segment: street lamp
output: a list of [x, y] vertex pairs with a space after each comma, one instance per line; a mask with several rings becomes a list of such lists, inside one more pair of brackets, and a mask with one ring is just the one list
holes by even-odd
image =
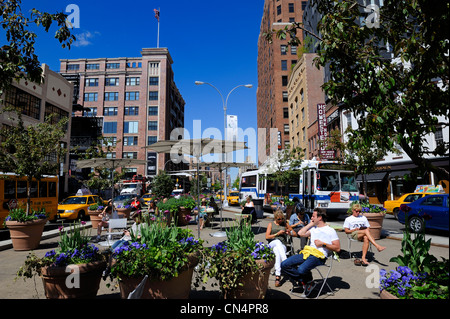
[[[232, 89], [228, 94], [226, 99], [224, 101], [224, 98], [221, 92], [215, 86], [210, 83], [201, 81], [195, 81], [196, 86], [197, 85], [202, 85], [206, 84], [212, 87], [218, 92], [221, 97], [223, 105], [224, 115], [224, 140], [226, 140], [226, 115], [228, 99], [231, 93], [235, 90], [240, 87], [252, 88], [254, 86], [251, 84], [239, 85]], [[224, 185], [224, 197], [223, 206], [228, 206], [227, 195], [227, 173], [228, 169], [225, 169], [224, 174], [225, 172]], [[226, 156], [224, 152], [223, 155], [223, 162], [226, 162]]]

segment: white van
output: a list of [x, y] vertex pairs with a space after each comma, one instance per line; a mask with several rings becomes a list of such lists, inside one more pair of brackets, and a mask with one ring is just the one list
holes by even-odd
[[179, 199], [177, 198], [180, 198], [181, 195], [185, 193], [184, 189], [175, 189], [177, 190], [173, 190], [172, 194], [175, 198]]

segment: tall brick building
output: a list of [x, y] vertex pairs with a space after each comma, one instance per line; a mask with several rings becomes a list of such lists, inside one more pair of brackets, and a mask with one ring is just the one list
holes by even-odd
[[[257, 120], [258, 128], [262, 128], [266, 129], [266, 140], [258, 140], [258, 160], [260, 164], [264, 162], [269, 154], [270, 150], [269, 146], [277, 143], [278, 149], [282, 149], [289, 145], [290, 140], [289, 127], [288, 104], [288, 83], [290, 74], [293, 67], [297, 62], [297, 47], [292, 47], [287, 45], [288, 39], [282, 40], [273, 37], [273, 42], [269, 43], [265, 38], [264, 33], [269, 31], [282, 29], [294, 22], [302, 22], [303, 11], [306, 6], [308, 1], [293, 0], [265, 0], [263, 14], [258, 42], [258, 79], [257, 102]], [[278, 131], [277, 135], [270, 135], [270, 129], [275, 127]], [[302, 42], [303, 39], [302, 34], [298, 34]]]
[[147, 166], [127, 167], [127, 173], [129, 177], [136, 174], [147, 176], [155, 176], [159, 169], [172, 170], [186, 168], [183, 164], [176, 165], [171, 162], [169, 154], [157, 154], [144, 148], [160, 140], [168, 140], [173, 129], [184, 127], [185, 102], [175, 83], [172, 67], [173, 61], [167, 48], [144, 48], [141, 53], [141, 57], [128, 58], [62, 59], [60, 63], [60, 73], [67, 78], [72, 78], [77, 74], [79, 86], [74, 88], [78, 95], [78, 99], [76, 103], [84, 107], [85, 112], [77, 111], [74, 116], [89, 116], [102, 118], [102, 133], [104, 137], [109, 138], [115, 147], [115, 151], [107, 156], [118, 158], [132, 158], [142, 160], [147, 160]]

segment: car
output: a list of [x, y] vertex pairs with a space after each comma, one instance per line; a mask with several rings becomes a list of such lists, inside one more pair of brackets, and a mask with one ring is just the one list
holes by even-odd
[[133, 202], [134, 197], [140, 198], [139, 197], [137, 194], [122, 194], [117, 196], [116, 196], [113, 201], [116, 208], [119, 207], [123, 207], [127, 204], [125, 203], [131, 203], [132, 200]]
[[393, 214], [396, 219], [398, 219], [397, 216], [401, 205], [404, 204], [413, 202], [423, 197], [429, 195], [433, 195], [437, 193], [435, 192], [431, 193], [427, 192], [415, 192], [413, 193], [407, 193], [401, 196], [399, 199], [395, 200], [389, 200], [385, 201], [383, 205], [386, 210], [386, 213], [391, 214]]
[[182, 196], [183, 193], [184, 195], [184, 189], [177, 189], [173, 190], [173, 191], [171, 195], [178, 199]]
[[411, 203], [401, 205], [398, 215], [398, 221], [403, 224], [405, 224], [412, 232], [420, 232], [426, 229], [449, 230], [449, 194], [437, 194], [425, 196]]
[[67, 219], [71, 220], [82, 219], [86, 218], [88, 215], [88, 207], [96, 203], [104, 205], [105, 201], [101, 197], [97, 195], [83, 195], [79, 196], [72, 196], [68, 197], [58, 204], [58, 210], [57, 217], [63, 219]]
[[239, 192], [237, 191], [230, 191], [227, 198], [228, 198], [228, 201], [229, 205], [239, 205]]
[[149, 193], [147, 193], [145, 194], [141, 197], [141, 201], [143, 201], [144, 205], [148, 206], [149, 205], [151, 200], [156, 196]]

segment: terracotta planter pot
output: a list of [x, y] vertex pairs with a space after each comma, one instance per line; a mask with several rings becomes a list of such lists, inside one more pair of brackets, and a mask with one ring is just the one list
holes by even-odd
[[242, 285], [237, 288], [229, 290], [224, 290], [224, 299], [264, 299], [265, 297], [268, 286], [268, 282], [270, 271], [273, 267], [275, 263], [275, 259], [269, 262], [265, 262], [264, 260], [258, 260], [256, 261], [262, 268], [259, 272], [253, 273], [249, 273], [243, 276], [241, 280]]
[[[42, 276], [46, 298], [49, 299], [70, 299], [77, 298], [82, 299], [95, 298], [98, 291], [103, 271], [106, 267], [106, 262], [95, 262], [87, 264], [73, 265], [71, 267], [77, 267], [78, 274], [66, 272], [66, 267], [44, 267], [42, 270]], [[79, 281], [75, 278], [79, 275]], [[68, 276], [74, 276], [69, 279]]]
[[288, 222], [292, 214], [294, 207], [294, 205], [289, 205], [287, 206], [286, 207], [286, 212], [285, 210], [286, 215], [286, 219]]
[[[144, 287], [144, 291], [141, 297], [143, 299], [188, 299], [190, 292], [192, 279], [194, 268], [198, 263], [198, 258], [193, 254], [189, 257], [190, 261], [189, 266], [184, 270], [179, 272], [179, 276], [167, 281], [153, 280], [149, 277]], [[142, 280], [143, 276], [138, 277], [130, 277], [122, 278], [119, 283], [121, 298], [123, 299], [127, 299], [129, 294], [137, 287]]]
[[17, 251], [25, 251], [32, 250], [36, 249], [39, 245], [42, 235], [47, 219], [40, 219], [26, 222], [8, 221], [6, 223], [7, 228], [10, 230], [10, 237], [12, 241], [13, 249]]
[[385, 290], [382, 290], [380, 293], [380, 299], [400, 299], [389, 292]]
[[192, 213], [191, 209], [186, 208], [184, 207], [180, 207], [177, 213], [177, 221], [176, 219], [177, 226], [185, 226], [189, 224], [189, 221], [186, 220], [186, 216], [188, 215], [192, 216], [191, 213]]
[[98, 216], [101, 212], [100, 210], [94, 211], [92, 211], [88, 210], [88, 212], [92, 226], [93, 229], [97, 229], [98, 228], [98, 224], [101, 220], [102, 218]]
[[118, 214], [119, 218], [128, 218], [130, 217], [131, 209], [125, 208], [118, 208], [116, 209]]
[[364, 217], [365, 215], [368, 220], [370, 225], [370, 233], [375, 240], [380, 239], [381, 237], [381, 232], [384, 218], [384, 214], [376, 213], [364, 213]]

